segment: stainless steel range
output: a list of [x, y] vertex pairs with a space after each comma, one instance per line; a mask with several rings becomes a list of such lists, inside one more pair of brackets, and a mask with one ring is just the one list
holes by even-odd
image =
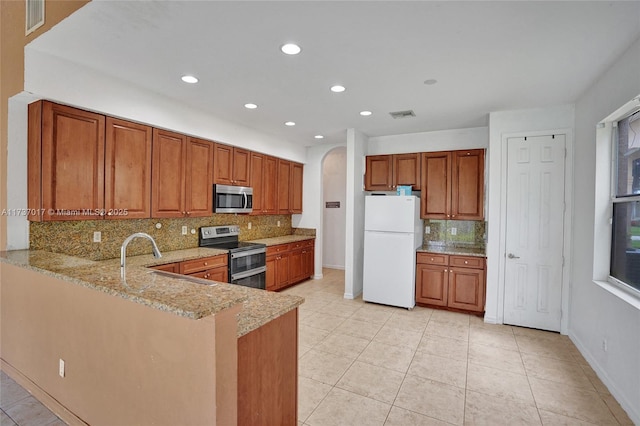
[[242, 242], [238, 241], [240, 229], [236, 224], [229, 226], [201, 227], [199, 234], [199, 246], [220, 249], [224, 249], [229, 251], [228, 267], [229, 275], [229, 283], [260, 289], [265, 289], [266, 283], [266, 245], [256, 243]]

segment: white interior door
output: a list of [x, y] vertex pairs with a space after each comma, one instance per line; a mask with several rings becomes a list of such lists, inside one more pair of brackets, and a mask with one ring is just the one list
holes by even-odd
[[509, 138], [507, 142], [507, 153], [508, 157], [507, 174], [505, 292], [504, 297], [504, 323], [560, 332], [562, 297], [564, 216], [565, 135], [529, 137]]

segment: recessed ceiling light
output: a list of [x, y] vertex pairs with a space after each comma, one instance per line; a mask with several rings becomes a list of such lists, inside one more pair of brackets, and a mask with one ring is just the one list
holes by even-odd
[[330, 89], [332, 92], [339, 93], [343, 92], [347, 89], [343, 86], [339, 85], [335, 85], [330, 88]]
[[433, 85], [437, 83], [437, 80], [435, 79], [428, 79], [424, 81], [424, 84], [427, 85]]
[[193, 84], [198, 82], [199, 80], [195, 76], [189, 75], [185, 75], [181, 77], [181, 78], [183, 82]]
[[300, 53], [301, 52], [301, 48], [297, 45], [292, 43], [288, 43], [283, 45], [282, 45], [280, 49], [284, 53], [288, 55], [295, 55]]
[[361, 111], [359, 114], [362, 116], [368, 116], [372, 115], [372, 112], [370, 111], [364, 110], [366, 111]]
[[288, 121], [284, 123], [286, 126], [295, 126], [296, 123], [292, 121]]
[[250, 103], [248, 103], [244, 105], [245, 108], [250, 109], [256, 109], [258, 106], [256, 104]]
[[322, 135], [315, 135], [314, 138], [317, 139], [322, 139], [325, 137]]

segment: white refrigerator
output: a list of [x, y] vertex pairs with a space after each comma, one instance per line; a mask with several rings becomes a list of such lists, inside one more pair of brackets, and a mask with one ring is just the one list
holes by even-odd
[[363, 301], [371, 302], [411, 309], [415, 306], [415, 275], [416, 249], [422, 245], [422, 233], [423, 225], [420, 216], [420, 199], [414, 196], [374, 196], [370, 195], [365, 197], [364, 265], [363, 276]]

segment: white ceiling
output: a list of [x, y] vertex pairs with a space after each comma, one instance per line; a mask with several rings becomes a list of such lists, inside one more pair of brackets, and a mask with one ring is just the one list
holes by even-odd
[[[640, 2], [512, 2], [290, 1], [279, 2], [263, 1], [93, 1], [31, 44], [31, 48], [88, 66], [223, 118], [301, 145], [343, 141], [346, 128], [355, 128], [370, 136], [484, 126], [488, 125], [488, 112], [571, 103], [640, 36]], [[304, 49], [298, 56], [286, 56], [278, 50], [285, 42], [296, 42]], [[393, 120], [388, 112], [411, 109], [417, 117]], [[201, 80], [194, 86], [179, 81], [182, 74], [193, 74]], [[339, 95], [328, 91], [332, 84], [342, 84], [348, 89]], [[249, 101], [260, 106], [252, 111], [242, 106]], [[372, 110], [372, 117], [360, 117], [360, 110]], [[426, 79], [438, 79], [435, 85], [422, 84]], [[283, 125], [290, 119], [298, 124], [292, 128]], [[313, 139], [316, 134], [326, 135], [322, 142]]]

